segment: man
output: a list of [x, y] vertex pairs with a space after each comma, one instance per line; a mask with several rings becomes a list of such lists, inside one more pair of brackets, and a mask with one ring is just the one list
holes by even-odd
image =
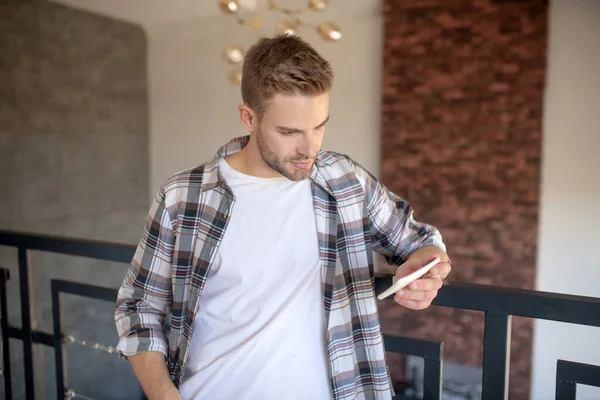
[[331, 67], [312, 47], [293, 35], [260, 40], [245, 56], [242, 81], [243, 104], [239, 108], [240, 121], [250, 136], [236, 139], [223, 147], [209, 162], [173, 176], [162, 185], [151, 208], [143, 235], [119, 293], [115, 318], [120, 339], [117, 350], [129, 361], [149, 399], [389, 399], [392, 393], [373, 287], [373, 250], [385, 256], [390, 265], [399, 266], [397, 276], [406, 275], [438, 256], [442, 262], [410, 287], [394, 295], [395, 302], [414, 310], [428, 307], [451, 269], [441, 236], [434, 227], [415, 221], [410, 205], [387, 190], [349, 156], [320, 150], [329, 114], [329, 95], [333, 78]]

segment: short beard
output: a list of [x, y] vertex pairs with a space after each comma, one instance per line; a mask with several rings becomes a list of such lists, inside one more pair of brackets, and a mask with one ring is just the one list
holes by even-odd
[[298, 170], [290, 168], [286, 169], [286, 164], [291, 167], [292, 166], [291, 162], [295, 161], [300, 162], [306, 161], [305, 157], [292, 158], [288, 160], [279, 158], [269, 147], [266, 143], [258, 126], [255, 132], [259, 152], [263, 160], [270, 168], [292, 181], [297, 182], [303, 181], [310, 176], [312, 168], [304, 170]]

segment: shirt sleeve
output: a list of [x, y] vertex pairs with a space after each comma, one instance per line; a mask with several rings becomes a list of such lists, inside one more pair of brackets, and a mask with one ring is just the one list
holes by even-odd
[[401, 265], [411, 253], [423, 247], [430, 246], [437, 246], [446, 252], [446, 247], [438, 229], [431, 225], [415, 220], [413, 214], [413, 210], [409, 203], [390, 191], [370, 173], [356, 162], [351, 161], [354, 165], [357, 178], [363, 187], [365, 195], [365, 200], [371, 225], [371, 232], [373, 239], [373, 250], [384, 256], [389, 264], [395, 266]]
[[159, 351], [167, 356], [167, 340], [163, 324], [165, 316], [172, 306], [172, 293], [171, 276], [175, 239], [173, 225], [165, 204], [165, 193], [162, 186], [151, 206], [141, 239], [118, 293], [115, 315], [116, 326], [119, 337], [117, 351], [122, 358], [148, 351]]

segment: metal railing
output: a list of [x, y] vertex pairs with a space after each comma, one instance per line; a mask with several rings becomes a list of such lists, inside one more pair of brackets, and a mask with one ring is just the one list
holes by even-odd
[[73, 397], [73, 392], [66, 389], [66, 381], [64, 351], [64, 337], [61, 326], [60, 293], [74, 293], [85, 297], [111, 301], [116, 301], [117, 290], [71, 282], [55, 280], [51, 280], [52, 298], [53, 334], [32, 329], [32, 323], [30, 299], [30, 273], [31, 267], [28, 261], [28, 251], [41, 251], [76, 256], [80, 256], [99, 260], [129, 263], [133, 257], [134, 247], [120, 244], [69, 238], [55, 236], [26, 234], [0, 230], [0, 245], [17, 248], [20, 299], [21, 307], [21, 329], [8, 325], [7, 287], [6, 282], [10, 277], [7, 269], [0, 269], [0, 291], [2, 330], [4, 393], [6, 399], [12, 399], [12, 379], [10, 365], [10, 357], [9, 338], [20, 339], [23, 345], [25, 396], [27, 400], [35, 399], [33, 344], [37, 343], [54, 348], [55, 354], [57, 399], [69, 398]]
[[[600, 299], [596, 298], [561, 294], [530, 290], [464, 283], [458, 283], [442, 287], [432, 305], [479, 311], [485, 313], [484, 338], [482, 400], [507, 399], [510, 355], [510, 337], [512, 316], [516, 316], [591, 326], [600, 327]], [[600, 367], [558, 360], [556, 400], [575, 399], [575, 383], [600, 387]], [[425, 366], [424, 399], [441, 399], [441, 386], [436, 385], [441, 379], [441, 358], [435, 359], [430, 352], [422, 351], [422, 354], [411, 354], [425, 358], [426, 362]], [[391, 278], [386, 279], [376, 279], [376, 292], [380, 293], [391, 284]], [[432, 346], [438, 346], [437, 342], [427, 342]], [[435, 379], [427, 374], [436, 373]], [[405, 349], [402, 353], [407, 354]]]
[[[53, 236], [26, 234], [0, 230], [0, 245], [17, 248], [22, 322], [22, 329], [10, 326], [7, 319], [8, 313], [6, 282], [9, 278], [7, 269], [0, 269], [0, 311], [3, 353], [5, 398], [12, 399], [9, 338], [19, 339], [23, 342], [26, 400], [34, 399], [33, 344], [38, 343], [54, 348], [58, 399], [71, 397], [66, 383], [64, 348], [65, 336], [62, 329], [60, 298], [61, 292], [114, 302], [118, 290], [60, 280], [51, 280], [53, 327], [53, 334], [32, 329], [29, 286], [30, 266], [28, 262], [28, 252], [34, 250], [127, 263], [132, 259], [135, 250], [134, 246]], [[516, 316], [600, 327], [600, 299], [595, 298], [474, 284], [461, 283], [446, 285], [439, 291], [433, 305], [479, 311], [485, 313], [482, 400], [508, 399], [508, 384], [511, 317]], [[442, 379], [443, 343], [389, 335], [384, 335], [386, 351], [424, 358], [424, 399], [441, 399]], [[556, 398], [560, 400], [575, 399], [577, 383], [600, 387], [600, 367], [566, 361], [557, 360]], [[375, 291], [380, 293], [391, 284], [391, 277], [375, 277]], [[401, 393], [396, 398], [404, 398]]]

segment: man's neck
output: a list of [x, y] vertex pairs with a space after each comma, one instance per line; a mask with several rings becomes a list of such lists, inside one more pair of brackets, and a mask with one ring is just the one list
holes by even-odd
[[262, 158], [260, 154], [251, 141], [250, 143], [240, 151], [229, 156], [225, 157], [225, 161], [234, 169], [244, 174], [261, 178], [271, 178], [280, 177], [281, 175], [268, 166]]

